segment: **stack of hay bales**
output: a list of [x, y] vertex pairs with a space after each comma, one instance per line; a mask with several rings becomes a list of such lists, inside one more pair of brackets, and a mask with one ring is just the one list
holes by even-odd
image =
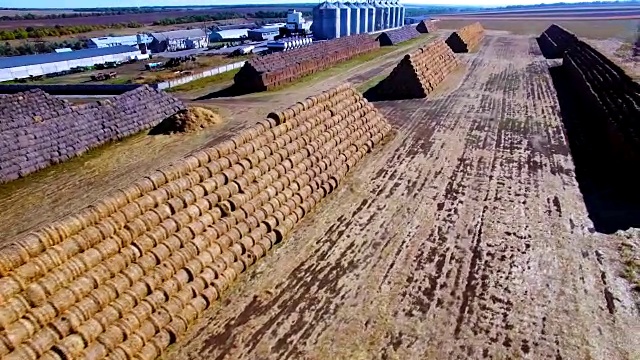
[[172, 165], [162, 168], [82, 210], [25, 237], [0, 251], [0, 356], [8, 360], [89, 358], [155, 359], [190, 328], [241, 273], [269, 252], [274, 245], [284, 241], [297, 223], [338, 186], [345, 176], [390, 131], [390, 126], [371, 104], [349, 85], [335, 88], [276, 113], [214, 147], [197, 152]]
[[432, 33], [437, 31], [438, 29], [436, 25], [433, 21], [422, 20], [417, 26], [416, 28], [418, 32], [423, 33]]
[[293, 81], [302, 77], [328, 68], [334, 65], [351, 59], [357, 56], [379, 48], [379, 43], [372, 37], [367, 34], [359, 34], [321, 42], [314, 43], [309, 46], [285, 52], [274, 53], [247, 61], [234, 78], [235, 85], [245, 91], [256, 92], [269, 90]]
[[451, 50], [443, 40], [437, 40], [405, 56], [387, 78], [386, 78], [378, 85], [376, 94], [382, 99], [389, 100], [393, 100], [415, 98], [424, 98], [436, 88], [460, 63]]
[[110, 99], [79, 105], [75, 105], [51, 96], [38, 90], [0, 97], [0, 183], [7, 182], [64, 161], [111, 141], [118, 140], [154, 126], [174, 114], [184, 109], [182, 102], [165, 93], [146, 86], [142, 86]]
[[585, 130], [589, 129], [606, 144], [601, 151], [611, 151], [608, 162], [621, 164], [625, 168], [635, 169], [640, 162], [640, 95], [640, 85], [635, 81], [621, 68], [601, 53], [585, 42], [578, 40], [564, 52], [563, 67], [567, 74], [572, 88], [580, 100], [580, 104], [588, 109], [589, 116], [583, 119]]
[[484, 37], [484, 30], [482, 26], [479, 22], [477, 22], [466, 26], [451, 34], [446, 42], [453, 51], [455, 53], [465, 53], [473, 51], [477, 47], [479, 46]]
[[401, 43], [415, 38], [422, 34], [418, 31], [415, 26], [408, 25], [397, 29], [392, 30], [388, 30], [379, 35], [376, 39], [380, 44], [380, 46], [391, 46], [396, 45]]
[[565, 52], [572, 46], [576, 44], [579, 40], [575, 34], [556, 24], [553, 24], [543, 32], [538, 39], [538, 43], [542, 53], [546, 58], [553, 59], [557, 59], [562, 58]]

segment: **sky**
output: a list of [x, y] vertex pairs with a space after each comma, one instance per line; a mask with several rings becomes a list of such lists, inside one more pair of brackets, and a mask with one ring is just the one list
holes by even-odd
[[[135, 6], [174, 6], [197, 5], [230, 5], [253, 4], [296, 3], [304, 2], [309, 3], [320, 2], [317, 0], [209, 0], [129, 0], [125, 1], [119, 0], [93, 0], [89, 1], [85, 0], [0, 0], [0, 7], [23, 8], [74, 8], [82, 7]], [[421, 4], [438, 4], [490, 6], [500, 6], [520, 4], [531, 4], [563, 2], [582, 2], [586, 0], [493, 0], [482, 0], [480, 1], [468, 0], [401, 0], [402, 3]]]

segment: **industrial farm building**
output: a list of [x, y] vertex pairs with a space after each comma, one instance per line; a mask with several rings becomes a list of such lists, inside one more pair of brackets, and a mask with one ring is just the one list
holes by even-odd
[[230, 29], [228, 30], [213, 31], [209, 36], [209, 41], [214, 42], [227, 41], [240, 39], [248, 37], [248, 29]]
[[126, 62], [141, 56], [141, 51], [135, 47], [129, 46], [115, 46], [113, 47], [88, 49], [66, 52], [31, 55], [0, 58], [0, 82], [39, 76], [64, 73], [70, 71], [75, 68], [90, 67], [100, 64]]
[[383, 1], [369, 0], [365, 2], [333, 2], [325, 1], [313, 8], [313, 23], [311, 27], [315, 38], [320, 40], [331, 39], [363, 33], [377, 32], [388, 29], [400, 27], [404, 25], [405, 15], [405, 9], [403, 5], [399, 4], [397, 0]]
[[139, 34], [137, 35], [113, 36], [93, 38], [89, 39], [87, 43], [88, 48], [102, 48], [118, 46], [136, 46], [142, 43], [148, 44], [152, 42], [154, 38], [149, 35], [145, 34]]
[[255, 29], [247, 31], [249, 39], [256, 41], [272, 40], [276, 37], [275, 36], [279, 35], [279, 28], [261, 28], [259, 29]]
[[153, 40], [149, 46], [150, 50], [154, 52], [177, 51], [189, 49], [204, 48], [208, 46], [209, 41], [209, 37], [206, 31], [202, 29], [193, 29], [189, 30], [180, 30], [156, 33], [151, 33]]
[[423, 16], [418, 16], [406, 17], [404, 20], [404, 24], [407, 25], [417, 24], [421, 22], [422, 21], [427, 21], [431, 20], [431, 17], [430, 16], [422, 15]]

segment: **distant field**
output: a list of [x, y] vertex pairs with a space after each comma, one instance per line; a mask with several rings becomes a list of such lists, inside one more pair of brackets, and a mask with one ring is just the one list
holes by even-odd
[[60, 14], [67, 13], [83, 13], [81, 12], [77, 12], [70, 10], [58, 9], [60, 10], [0, 10], [0, 16], [7, 16], [24, 15], [28, 14], [39, 15], [43, 16], [44, 15]]
[[[186, 16], [201, 15], [211, 15], [222, 12], [228, 12], [247, 13], [261, 11], [285, 11], [289, 9], [289, 5], [280, 7], [233, 7], [210, 9], [185, 10], [165, 11], [152, 13], [99, 16], [93, 16], [72, 18], [60, 19], [40, 19], [26, 20], [0, 21], [0, 29], [11, 29], [19, 27], [52, 27], [56, 25], [68, 26], [89, 25], [107, 25], [115, 23], [122, 23], [135, 22], [143, 24], [150, 24], [156, 21], [167, 18], [174, 18]], [[307, 11], [311, 8], [296, 8], [296, 10], [303, 11]], [[15, 10], [6, 10], [10, 12]]]
[[517, 20], [507, 19], [490, 19], [482, 18], [478, 19], [458, 18], [448, 18], [439, 21], [438, 26], [443, 29], [456, 29], [469, 24], [474, 21], [479, 20], [485, 29], [493, 30], [508, 31], [515, 34], [526, 35], [539, 35], [550, 25], [554, 23], [565, 27], [579, 36], [594, 39], [606, 39], [615, 38], [628, 41], [634, 39], [637, 26], [640, 21], [631, 19], [613, 20], [568, 20], [548, 19], [544, 20], [536, 19], [521, 19]]
[[445, 19], [481, 19], [488, 18], [508, 20], [517, 19], [564, 19], [568, 20], [575, 19], [640, 19], [640, 7], [636, 6], [594, 6], [576, 7], [571, 7], [542, 8], [530, 9], [493, 11], [468, 13], [435, 15], [434, 17]]

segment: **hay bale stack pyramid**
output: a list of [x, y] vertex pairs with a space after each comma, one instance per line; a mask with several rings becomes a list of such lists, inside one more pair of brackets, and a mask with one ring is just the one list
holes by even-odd
[[377, 88], [377, 94], [381, 99], [392, 100], [415, 98], [424, 98], [436, 88], [460, 63], [451, 50], [443, 40], [436, 40], [421, 48], [405, 56], [394, 69], [389, 76], [380, 83]]
[[386, 31], [379, 35], [376, 39], [380, 44], [380, 46], [390, 46], [397, 45], [401, 43], [415, 38], [421, 35], [417, 30], [415, 26], [410, 25], [395, 29]]
[[248, 60], [234, 77], [234, 83], [240, 90], [252, 92], [268, 91], [310, 74], [324, 70], [339, 63], [349, 60], [359, 55], [373, 51], [381, 46], [370, 34], [359, 34], [326, 41], [317, 42], [307, 47], [300, 48], [285, 52], [277, 52]]
[[184, 333], [240, 274], [287, 237], [297, 223], [325, 197], [334, 191], [347, 174], [390, 130], [390, 126], [371, 104], [350, 85], [344, 85], [307, 99], [281, 112], [274, 113], [229, 140], [191, 155], [172, 165], [160, 169], [84, 209], [24, 237], [0, 250], [0, 355], [4, 359], [130, 359], [155, 359]]
[[557, 59], [562, 58], [564, 53], [572, 46], [576, 44], [579, 40], [577, 36], [559, 25], [553, 24], [543, 32], [538, 39], [539, 46], [542, 53], [546, 58], [553, 59]]
[[438, 29], [436, 25], [433, 21], [422, 20], [417, 26], [416, 28], [418, 32], [423, 33], [432, 33], [437, 31]]
[[[590, 117], [583, 119], [584, 127], [592, 129], [609, 142], [608, 148], [612, 150], [609, 161], [622, 163], [625, 169], [634, 169], [640, 162], [640, 106], [640, 85], [619, 66], [586, 42], [577, 39], [574, 45], [567, 49], [563, 57], [563, 67], [571, 80], [572, 89], [582, 105], [588, 109]], [[635, 176], [619, 175], [620, 178], [634, 179]]]
[[479, 46], [484, 37], [484, 30], [482, 26], [479, 22], [477, 22], [466, 26], [451, 34], [446, 42], [455, 53], [464, 53], [471, 52]]

